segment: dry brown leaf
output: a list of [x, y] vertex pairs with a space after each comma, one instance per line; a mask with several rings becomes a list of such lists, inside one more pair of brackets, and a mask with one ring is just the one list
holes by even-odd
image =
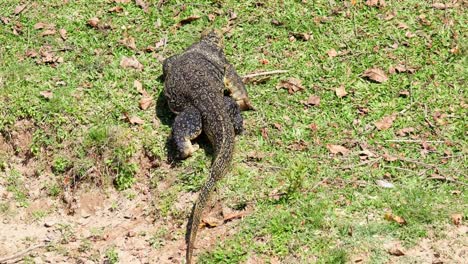
[[344, 147], [340, 145], [327, 144], [326, 146], [330, 153], [335, 154], [342, 154], [344, 156], [348, 155], [350, 151], [350, 150], [345, 147]]
[[46, 36], [52, 35], [56, 34], [56, 30], [54, 29], [48, 29], [44, 31], [40, 34], [41, 37]]
[[264, 139], [268, 139], [269, 138], [268, 133], [268, 129], [265, 127], [261, 129], [261, 134]]
[[415, 34], [410, 31], [407, 31], [405, 34], [406, 37], [408, 38], [412, 38], [416, 36]]
[[66, 30], [62, 28], [62, 29], [59, 30], [59, 33], [62, 39], [65, 40], [67, 39], [67, 32]]
[[341, 98], [347, 95], [348, 94], [345, 90], [345, 89], [344, 85], [340, 85], [340, 87], [335, 88], [335, 92], [338, 97]]
[[28, 4], [24, 4], [16, 6], [16, 8], [14, 10], [14, 14], [17, 15], [24, 11], [27, 5]]
[[365, 3], [365, 5], [372, 7], [377, 6], [381, 7], [385, 7], [386, 6], [386, 2], [383, 0], [367, 0]]
[[308, 99], [305, 103], [305, 105], [312, 106], [319, 106], [320, 104], [321, 98], [319, 96], [311, 95], [310, 95]]
[[294, 151], [303, 151], [308, 149], [309, 145], [303, 140], [298, 140], [300, 141], [296, 141], [291, 144], [287, 146], [288, 149]]
[[32, 50], [27, 50], [25, 54], [26, 57], [34, 58], [38, 56], [38, 53], [36, 51]]
[[145, 110], [149, 108], [152, 104], [152, 97], [148, 97], [144, 96], [146, 97], [142, 97], [139, 102], [139, 105], [142, 110]]
[[155, 49], [157, 49], [166, 45], [167, 43], [167, 38], [161, 38], [155, 45]]
[[388, 250], [388, 253], [395, 256], [402, 256], [406, 254], [399, 248], [397, 247], [392, 247], [392, 248]]
[[39, 22], [34, 25], [34, 29], [39, 30], [37, 29], [42, 29], [47, 28], [51, 29], [55, 28], [55, 24], [48, 24], [43, 22]]
[[407, 24], [403, 22], [398, 22], [397, 27], [397, 28], [402, 29], [408, 29], [409, 28]]
[[264, 159], [267, 155], [265, 153], [256, 151], [249, 151], [251, 152], [247, 153], [247, 161], [260, 161]]
[[377, 180], [375, 181], [377, 185], [383, 188], [394, 188], [394, 185], [391, 183], [385, 180]]
[[47, 99], [51, 99], [53, 98], [53, 94], [52, 91], [48, 90], [44, 91], [42, 91], [41, 90], [40, 95]]
[[148, 96], [147, 92], [143, 89], [143, 86], [141, 82], [137, 80], [134, 80], [134, 86], [139, 93], [144, 96]]
[[133, 117], [129, 117], [128, 120], [129, 123], [132, 124], [140, 125], [144, 124], [144, 119], [143, 121], [140, 117], [136, 116], [131, 116]]
[[406, 136], [414, 132], [416, 130], [412, 127], [407, 127], [409, 128], [404, 128], [397, 131], [396, 134], [401, 137]]
[[98, 28], [98, 25], [100, 21], [98, 18], [94, 17], [88, 20], [88, 25], [89, 25], [94, 28]]
[[123, 7], [121, 6], [115, 6], [107, 10], [110, 12], [112, 12], [119, 13], [123, 11]]
[[126, 47], [130, 49], [135, 50], [137, 49], [136, 45], [135, 40], [134, 38], [130, 36], [118, 41], [121, 44]]
[[390, 212], [386, 212], [384, 218], [388, 221], [392, 221], [397, 223], [401, 225], [405, 225], [407, 223], [406, 220], [402, 217], [395, 215]]
[[338, 54], [336, 50], [332, 48], [333, 49], [328, 50], [327, 53], [330, 58], [333, 58], [337, 56]]
[[189, 16], [184, 18], [177, 23], [176, 27], [180, 27], [190, 23], [201, 18], [199, 15], [191, 15], [193, 16]]
[[457, 214], [452, 214], [451, 217], [452, 222], [454, 225], [459, 226], [462, 222], [463, 215], [459, 213], [455, 213]]
[[391, 155], [387, 153], [385, 153], [381, 156], [383, 157], [385, 161], [390, 161], [390, 162], [398, 160], [398, 157]]
[[205, 216], [207, 217], [203, 217], [201, 221], [201, 224], [208, 227], [214, 227], [219, 226], [223, 224], [223, 220], [212, 216]]
[[229, 20], [235, 20], [237, 18], [237, 14], [234, 12], [232, 10], [229, 14]]
[[302, 81], [296, 78], [291, 77], [286, 80], [282, 80], [277, 84], [276, 88], [278, 89], [282, 88], [287, 89], [289, 94], [292, 94], [298, 91], [302, 91], [306, 89], [302, 86]]
[[384, 72], [384, 71], [379, 68], [372, 68], [367, 70], [361, 75], [364, 77], [366, 77], [371, 80], [376, 82], [381, 83], [386, 82], [388, 79], [387, 75]]
[[232, 220], [241, 218], [247, 215], [250, 211], [248, 210], [233, 210], [229, 208], [225, 207], [223, 207], [222, 210], [223, 218], [224, 222], [227, 222]]
[[124, 56], [121, 60], [120, 65], [121, 67], [126, 68], [133, 68], [139, 70], [141, 70], [145, 67], [134, 57], [128, 57]]
[[309, 130], [310, 128], [312, 132], [314, 132], [318, 131], [318, 127], [317, 124], [313, 123], [312, 122], [309, 126]]
[[148, 11], [148, 4], [142, 0], [135, 0], [136, 5], [143, 9], [143, 10], [146, 14]]
[[389, 115], [384, 117], [380, 120], [376, 122], [375, 123], [376, 128], [381, 131], [381, 130], [385, 130], [391, 127], [393, 123], [396, 118], [397, 114], [395, 113], [391, 114], [393, 115]]
[[115, 3], [125, 3], [125, 4], [130, 2], [132, 0], [114, 0]]
[[409, 97], [410, 93], [408, 90], [403, 90], [399, 92], [399, 96], [402, 97], [406, 97], [404, 98]]
[[1, 18], [0, 16], [0, 19], [5, 25], [9, 24], [10, 20], [8, 17], [6, 17], [2, 16]]
[[434, 3], [433, 2], [432, 7], [436, 9], [443, 10], [450, 8], [454, 7], [453, 6], [453, 4], [447, 3], [448, 4], [440, 3]]
[[289, 33], [292, 35], [290, 36], [294, 38], [294, 40], [298, 39], [303, 41], [307, 41], [311, 39], [313, 37], [308, 33], [297, 33], [291, 32], [293, 33]]
[[216, 17], [215, 14], [211, 13], [208, 14], [208, 19], [210, 22], [214, 21]]

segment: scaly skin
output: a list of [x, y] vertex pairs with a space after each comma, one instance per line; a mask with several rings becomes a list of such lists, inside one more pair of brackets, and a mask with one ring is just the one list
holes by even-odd
[[[231, 162], [234, 149], [234, 135], [242, 132], [242, 117], [240, 113], [240, 107], [247, 109], [251, 107], [245, 88], [233, 67], [227, 63], [222, 50], [222, 44], [220, 36], [217, 32], [211, 31], [202, 35], [201, 41], [191, 46], [183, 53], [166, 59], [163, 64], [163, 69], [165, 80], [164, 93], [170, 108], [174, 113], [178, 114], [174, 122], [172, 135], [181, 158], [187, 158], [198, 148], [189, 141], [195, 138], [204, 130], [214, 148], [214, 155], [208, 179], [200, 192], [198, 199], [195, 203], [187, 226], [186, 241], [187, 246], [186, 255], [186, 263], [192, 263], [192, 259], [194, 244], [203, 211], [217, 182], [225, 175]], [[239, 78], [233, 81], [231, 86], [226, 86], [226, 79], [234, 78]], [[224, 92], [227, 87], [233, 97], [224, 96]]]

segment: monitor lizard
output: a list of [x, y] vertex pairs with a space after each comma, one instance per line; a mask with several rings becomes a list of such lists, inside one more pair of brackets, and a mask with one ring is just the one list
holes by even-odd
[[179, 156], [183, 159], [191, 156], [199, 147], [190, 142], [200, 135], [203, 130], [214, 148], [214, 154], [208, 178], [201, 190], [198, 198], [194, 205], [187, 225], [186, 242], [187, 246], [186, 253], [186, 262], [191, 264], [195, 240], [201, 219], [202, 213], [216, 184], [228, 171], [233, 155], [235, 135], [243, 132], [243, 120], [240, 111], [253, 109], [243, 82], [233, 67], [227, 60], [223, 51], [223, 38], [220, 31], [210, 30], [202, 33], [201, 40], [187, 48], [183, 53], [169, 57], [163, 63], [164, 93], [171, 111], [177, 114], [172, 129], [172, 138], [175, 143]]

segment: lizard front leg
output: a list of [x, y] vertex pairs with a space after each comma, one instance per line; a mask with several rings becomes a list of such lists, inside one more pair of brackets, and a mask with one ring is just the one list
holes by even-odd
[[224, 101], [227, 112], [233, 124], [235, 134], [238, 135], [242, 133], [243, 131], [243, 118], [241, 114], [241, 111], [239, 106], [233, 98], [228, 96], [224, 96]]
[[191, 141], [200, 135], [202, 131], [202, 122], [201, 115], [197, 109], [193, 107], [188, 107], [176, 117], [173, 125], [172, 132], [173, 139], [176, 145], [178, 153], [180, 158], [184, 159], [192, 155], [199, 147], [197, 144], [192, 144]]

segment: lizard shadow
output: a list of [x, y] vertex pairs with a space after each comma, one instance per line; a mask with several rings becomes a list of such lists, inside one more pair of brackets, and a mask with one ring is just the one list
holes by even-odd
[[[155, 112], [157, 117], [163, 125], [172, 127], [176, 116], [169, 108], [163, 91], [161, 91], [158, 96], [156, 102]], [[181, 164], [182, 160], [178, 157], [178, 153], [172, 138], [172, 135], [169, 135], [165, 143], [165, 148], [167, 151], [167, 162], [172, 166], [170, 167], [175, 167]], [[203, 150], [207, 156], [212, 156], [214, 153], [213, 149], [207, 136], [202, 131], [202, 134], [194, 140], [192, 142], [199, 145], [201, 150]], [[162, 82], [162, 75], [157, 79]]]

